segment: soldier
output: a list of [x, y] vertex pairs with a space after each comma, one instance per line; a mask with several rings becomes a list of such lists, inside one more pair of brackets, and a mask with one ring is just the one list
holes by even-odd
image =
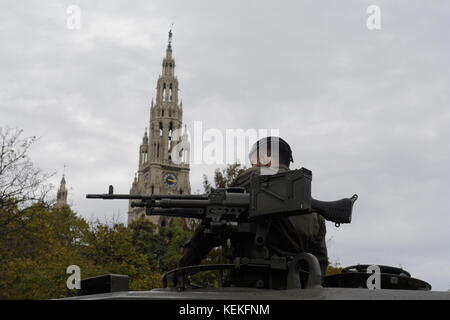
[[[286, 257], [295, 255], [302, 252], [307, 252], [315, 255], [318, 260], [321, 267], [322, 275], [325, 275], [328, 264], [327, 250], [325, 240], [326, 229], [324, 218], [315, 212], [311, 214], [279, 217], [271, 219], [265, 245], [269, 251], [269, 255], [274, 255]], [[250, 184], [250, 177], [254, 174], [273, 174], [289, 170], [290, 163], [293, 162], [291, 147], [283, 139], [276, 137], [266, 137], [256, 142], [250, 151], [249, 156], [252, 167], [248, 169], [238, 176], [231, 186], [236, 187], [242, 187], [249, 190]], [[210, 235], [204, 233], [204, 228], [201, 224], [194, 232], [193, 238], [184, 245], [185, 250], [184, 255], [179, 263], [179, 267], [194, 265], [199, 264], [212, 248], [222, 245], [221, 240]], [[237, 278], [242, 280], [242, 276]]]

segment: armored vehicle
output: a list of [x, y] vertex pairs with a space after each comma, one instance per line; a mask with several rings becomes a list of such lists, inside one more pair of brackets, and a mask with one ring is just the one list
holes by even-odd
[[[414, 278], [404, 269], [380, 265], [357, 265], [344, 268], [340, 273], [323, 277], [317, 258], [310, 253], [302, 252], [292, 256], [281, 256], [270, 253], [266, 246], [267, 226], [271, 220], [281, 216], [310, 214], [316, 212], [337, 225], [351, 222], [353, 206], [358, 197], [356, 194], [349, 198], [329, 202], [316, 200], [311, 195], [311, 186], [312, 174], [308, 169], [302, 168], [270, 175], [256, 175], [251, 177], [250, 191], [240, 188], [214, 189], [209, 194], [195, 195], [125, 195], [115, 194], [111, 185], [107, 194], [89, 194], [86, 198], [103, 199], [128, 199], [133, 201], [131, 206], [144, 207], [147, 215], [158, 215], [199, 219], [205, 228], [205, 232], [218, 237], [229, 245], [223, 249], [227, 260], [225, 264], [198, 265], [183, 267], [165, 273], [162, 279], [162, 288], [145, 291], [128, 291], [128, 277], [121, 275], [109, 275], [82, 280], [79, 296], [70, 299], [144, 299], [159, 300], [164, 299], [179, 300], [286, 300], [371, 299], [450, 299], [450, 292], [433, 292], [427, 282]], [[220, 270], [229, 276], [226, 286], [219, 288], [201, 288], [190, 283], [190, 276], [206, 270]]]

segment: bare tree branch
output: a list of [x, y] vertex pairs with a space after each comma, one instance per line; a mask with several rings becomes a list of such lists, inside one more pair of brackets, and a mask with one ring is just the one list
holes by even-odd
[[28, 155], [29, 149], [38, 139], [34, 136], [22, 138], [23, 130], [19, 129], [4, 128], [0, 128], [0, 201], [13, 200], [19, 205], [28, 205], [34, 201], [44, 201], [50, 189], [50, 185], [45, 185], [46, 181], [54, 174], [45, 174], [37, 167], [32, 162]]
[[53, 174], [45, 174], [37, 167], [32, 162], [28, 155], [30, 147], [37, 141], [36, 137], [28, 137], [22, 138], [23, 130], [0, 127], [0, 238], [5, 238], [9, 233], [20, 232], [20, 225], [27, 223], [26, 214], [26, 210], [31, 207], [34, 203], [40, 203], [47, 206], [47, 197], [52, 187], [47, 181]]

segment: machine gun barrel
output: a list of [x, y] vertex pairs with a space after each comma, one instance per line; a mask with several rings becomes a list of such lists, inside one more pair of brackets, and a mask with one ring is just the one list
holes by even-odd
[[311, 197], [311, 172], [304, 168], [270, 176], [254, 176], [251, 181], [251, 189], [249, 193], [242, 188], [213, 189], [210, 194], [190, 195], [168, 195], [154, 194], [148, 195], [134, 194], [114, 194], [113, 186], [109, 186], [109, 191], [105, 194], [89, 194], [85, 197], [92, 199], [118, 199], [137, 200], [131, 202], [131, 207], [144, 207], [147, 215], [157, 215], [205, 219], [210, 222], [224, 221], [241, 222], [276, 216], [282, 216], [309, 214], [315, 211], [327, 220], [337, 223], [351, 223], [353, 205], [358, 197], [355, 193], [352, 197], [334, 201], [320, 201]]
[[88, 194], [87, 193], [86, 198], [91, 199], [101, 199], [108, 200], [119, 199], [138, 200], [146, 200], [151, 199], [151, 196], [143, 195], [138, 195], [118, 194]]
[[234, 207], [248, 207], [250, 202], [250, 194], [246, 193], [237, 193], [223, 192], [224, 198], [216, 199], [212, 197], [208, 198], [207, 196], [204, 198], [199, 199], [195, 198], [194, 199], [178, 198], [171, 195], [167, 195], [159, 200], [155, 200], [152, 206], [156, 207], [169, 208], [197, 208], [209, 206], [216, 204], [220, 204], [221, 206]]
[[171, 208], [199, 208], [208, 206], [211, 203], [210, 200], [199, 200], [195, 199], [191, 200], [181, 199], [182, 200], [172, 198], [170, 195], [169, 198], [165, 198], [160, 200], [156, 200], [152, 206], [152, 207]]
[[114, 194], [114, 190], [113, 186], [109, 186], [109, 191], [105, 194], [87, 194], [85, 198], [92, 199], [97, 199], [112, 200], [117, 199], [136, 200], [151, 201], [163, 199], [169, 197], [173, 199], [188, 200], [201, 200], [208, 199], [208, 195], [203, 194], [197, 195], [158, 195], [126, 194]]
[[167, 216], [176, 217], [189, 218], [202, 219], [205, 217], [204, 210], [201, 208], [150, 208], [146, 209], [146, 214], [149, 215], [156, 215]]
[[208, 199], [207, 195], [169, 195], [171, 196], [165, 195], [143, 195], [121, 194], [87, 194], [85, 198], [92, 199], [97, 199], [112, 200], [116, 199], [139, 200], [157, 200], [164, 199], [168, 197], [179, 200], [201, 200]]

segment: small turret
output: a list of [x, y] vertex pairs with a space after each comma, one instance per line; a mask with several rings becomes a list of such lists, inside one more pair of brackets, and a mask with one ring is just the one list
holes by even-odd
[[136, 171], [135, 175], [132, 185], [131, 192], [129, 193], [134, 194], [137, 189], [138, 185], [138, 174]]
[[143, 145], [147, 145], [148, 143], [148, 136], [147, 129], [146, 127], [145, 132], [143, 138], [142, 146]]
[[143, 138], [142, 143], [140, 146], [140, 154], [139, 167], [140, 169], [147, 163], [148, 159], [148, 136], [147, 129], [146, 127], [145, 132]]
[[57, 192], [57, 198], [55, 207], [57, 208], [61, 208], [62, 207], [67, 206], [67, 200], [68, 192], [66, 187], [66, 183], [65, 176], [64, 173], [60, 183], [60, 186]]

